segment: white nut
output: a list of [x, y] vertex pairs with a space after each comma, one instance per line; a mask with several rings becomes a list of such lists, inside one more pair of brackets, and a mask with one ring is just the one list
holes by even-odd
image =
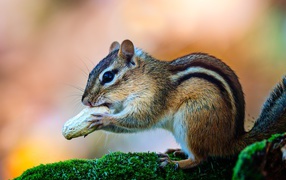
[[62, 131], [63, 136], [67, 139], [70, 140], [70, 139], [78, 137], [87, 135], [91, 133], [97, 129], [95, 128], [88, 129], [90, 128], [88, 128], [91, 123], [91, 122], [86, 121], [91, 118], [92, 118], [92, 115], [90, 114], [97, 113], [108, 113], [110, 112], [108, 108], [104, 106], [100, 106], [102, 107], [94, 107], [92, 108], [88, 107], [84, 109], [78, 114], [72, 118], [67, 121], [64, 125]]

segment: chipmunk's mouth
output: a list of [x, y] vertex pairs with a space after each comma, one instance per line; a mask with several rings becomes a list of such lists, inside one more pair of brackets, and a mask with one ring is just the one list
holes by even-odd
[[100, 106], [104, 106], [108, 108], [109, 108], [113, 105], [110, 103], [104, 103]]
[[109, 108], [111, 105], [111, 103], [103, 102], [99, 102], [101, 103], [95, 103], [94, 106], [95, 107], [105, 106]]
[[93, 107], [97, 107], [104, 106], [108, 108], [109, 109], [113, 109], [114, 107], [115, 105], [116, 107], [116, 101], [114, 101], [110, 99], [109, 98], [102, 95], [97, 98], [95, 99], [94, 100], [92, 104]]
[[94, 103], [95, 108], [96, 107], [105, 106], [108, 108], [110, 108], [112, 105], [112, 103], [105, 100], [103, 100], [99, 99], [98, 101]]

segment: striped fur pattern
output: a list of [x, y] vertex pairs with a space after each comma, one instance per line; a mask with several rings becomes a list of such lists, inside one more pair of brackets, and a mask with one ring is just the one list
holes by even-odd
[[[253, 129], [250, 133], [246, 133], [244, 129], [245, 104], [243, 92], [237, 76], [232, 69], [220, 60], [212, 56], [202, 53], [196, 53], [187, 55], [169, 62], [157, 60], [138, 48], [134, 48], [132, 41], [125, 40], [121, 45], [115, 41], [111, 46], [109, 55], [101, 61], [90, 73], [88, 81], [82, 100], [84, 104], [92, 106], [104, 105], [110, 107], [111, 113], [108, 117], [102, 117], [101, 121], [106, 123], [101, 129], [119, 133], [130, 133], [155, 128], [162, 128], [171, 132], [190, 159], [178, 162], [181, 168], [188, 168], [198, 164], [209, 156], [229, 156], [237, 153], [249, 143], [264, 138], [277, 131], [281, 132], [286, 131], [285, 107], [286, 99], [285, 91], [286, 83], [286, 78], [276, 87], [265, 104], [261, 114]], [[105, 72], [112, 72], [115, 76], [109, 81], [104, 83]]]
[[232, 105], [228, 106], [231, 108], [232, 112], [235, 116], [235, 120], [237, 132], [237, 136], [238, 136], [244, 133], [244, 126], [243, 128], [244, 121], [245, 111], [244, 113], [245, 106], [244, 95], [240, 84], [238, 78], [235, 73], [231, 69], [231, 68], [224, 63], [218, 59], [212, 56], [208, 55], [204, 53], [196, 53], [182, 57], [175, 60], [170, 63], [171, 67], [170, 69], [173, 73], [176, 72], [186, 75], [180, 78], [178, 82], [189, 76], [199, 76], [205, 79], [210, 79], [207, 81], [212, 81], [214, 85], [218, 86], [221, 90], [223, 95], [224, 95], [223, 91], [226, 90], [227, 92], [226, 98], [231, 98], [226, 101]]

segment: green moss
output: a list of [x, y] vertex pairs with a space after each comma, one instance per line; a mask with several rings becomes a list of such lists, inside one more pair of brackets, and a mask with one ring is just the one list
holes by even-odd
[[[163, 169], [159, 168], [158, 156], [154, 153], [126, 153], [116, 152], [103, 156], [102, 158], [93, 160], [71, 160], [38, 166], [25, 171], [20, 177], [16, 178], [17, 180], [50, 179], [118, 179], [116, 180], [125, 179], [190, 179], [230, 179], [232, 175], [232, 169], [235, 163], [235, 159], [226, 159], [212, 158], [198, 167], [188, 170], [175, 169], [174, 164], [170, 164]], [[170, 155], [172, 159], [174, 157]]]
[[26, 179], [32, 180], [39, 179], [74, 179], [89, 178], [94, 176], [93, 171], [89, 170], [94, 168], [94, 161], [90, 160], [79, 160], [73, 159], [75, 160], [69, 160], [62, 162], [55, 163], [44, 165], [40, 165], [30, 169], [26, 170], [20, 177], [16, 178], [17, 180]]
[[[279, 143], [282, 142], [282, 139], [285, 138], [285, 134], [274, 134], [267, 140], [260, 141], [248, 146], [242, 151], [241, 152], [238, 157], [238, 160], [235, 166], [233, 175], [233, 179], [238, 179], [242, 180], [247, 179], [264, 179], [264, 175], [261, 172], [265, 165], [265, 161], [267, 160], [267, 157], [271, 160], [275, 161], [272, 156], [272, 154], [277, 155], [277, 152], [274, 151], [270, 153], [270, 152], [266, 153], [266, 149], [270, 150], [269, 146], [270, 147], [273, 146], [279, 149], [280, 152], [280, 147]], [[270, 144], [274, 144], [277, 143], [275, 146]], [[275, 149], [270, 149], [273, 150]]]
[[272, 142], [278, 138], [284, 137], [286, 135], [284, 134], [275, 134], [271, 136], [268, 140], [270, 142]]
[[260, 173], [258, 168], [257, 170], [257, 166], [254, 165], [254, 162], [253, 155], [257, 153], [264, 153], [266, 144], [266, 140], [263, 140], [263, 141], [252, 144], [245, 148], [239, 155], [238, 160], [235, 166], [233, 175], [233, 179], [241, 179], [239, 180], [248, 179], [262, 179], [263, 176]]
[[[87, 160], [79, 160], [77, 159], [38, 166], [27, 170], [19, 177], [15, 180], [19, 180], [52, 179], [114, 179], [118, 180], [123, 179], [198, 179], [231, 179], [231, 177], [234, 179], [263, 179], [263, 176], [261, 172], [261, 166], [262, 160], [265, 154], [267, 144], [275, 142], [279, 142], [286, 136], [284, 135], [277, 134], [266, 140], [252, 144], [244, 149], [240, 154], [237, 161], [235, 157], [229, 158], [210, 158], [199, 166], [188, 170], [175, 169], [173, 164], [169, 164], [163, 169], [159, 168], [158, 156], [154, 153], [128, 153], [116, 152], [108, 154], [99, 159]], [[169, 155], [172, 160], [179, 160], [181, 159], [170, 154]]]

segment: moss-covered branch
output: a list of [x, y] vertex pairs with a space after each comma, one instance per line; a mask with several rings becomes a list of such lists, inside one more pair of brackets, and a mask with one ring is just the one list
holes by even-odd
[[266, 140], [260, 141], [262, 142], [257, 142], [245, 148], [240, 154], [238, 160], [234, 169], [233, 179], [286, 179], [286, 134], [277, 134]]
[[168, 165], [163, 169], [159, 168], [158, 156], [154, 153], [127, 153], [115, 152], [104, 156], [102, 158], [91, 160], [77, 160], [77, 159], [54, 163], [50, 164], [42, 165], [29, 169], [23, 173], [20, 177], [16, 178], [17, 180], [49, 179], [125, 179], [195, 179], [230, 179], [232, 175], [232, 169], [236, 161], [227, 159], [211, 159], [200, 166], [196, 168], [186, 171], [175, 169], [173, 164]]
[[[173, 164], [169, 164], [163, 169], [159, 168], [158, 156], [154, 153], [126, 153], [116, 152], [108, 154], [99, 159], [89, 160], [79, 160], [77, 159], [54, 163], [50, 164], [42, 165], [27, 170], [16, 180], [51, 179], [114, 179], [118, 180], [123, 179], [192, 179], [271, 179], [286, 179], [286, 165], [285, 156], [283, 159], [283, 153], [286, 157], [286, 135], [276, 135], [269, 139], [255, 143], [244, 149], [240, 154], [236, 163], [236, 158], [220, 159], [222, 158], [212, 158], [195, 168], [188, 170], [175, 169]], [[170, 154], [171, 159], [178, 160], [178, 159], [174, 157]], [[232, 171], [235, 165], [234, 172]]]

